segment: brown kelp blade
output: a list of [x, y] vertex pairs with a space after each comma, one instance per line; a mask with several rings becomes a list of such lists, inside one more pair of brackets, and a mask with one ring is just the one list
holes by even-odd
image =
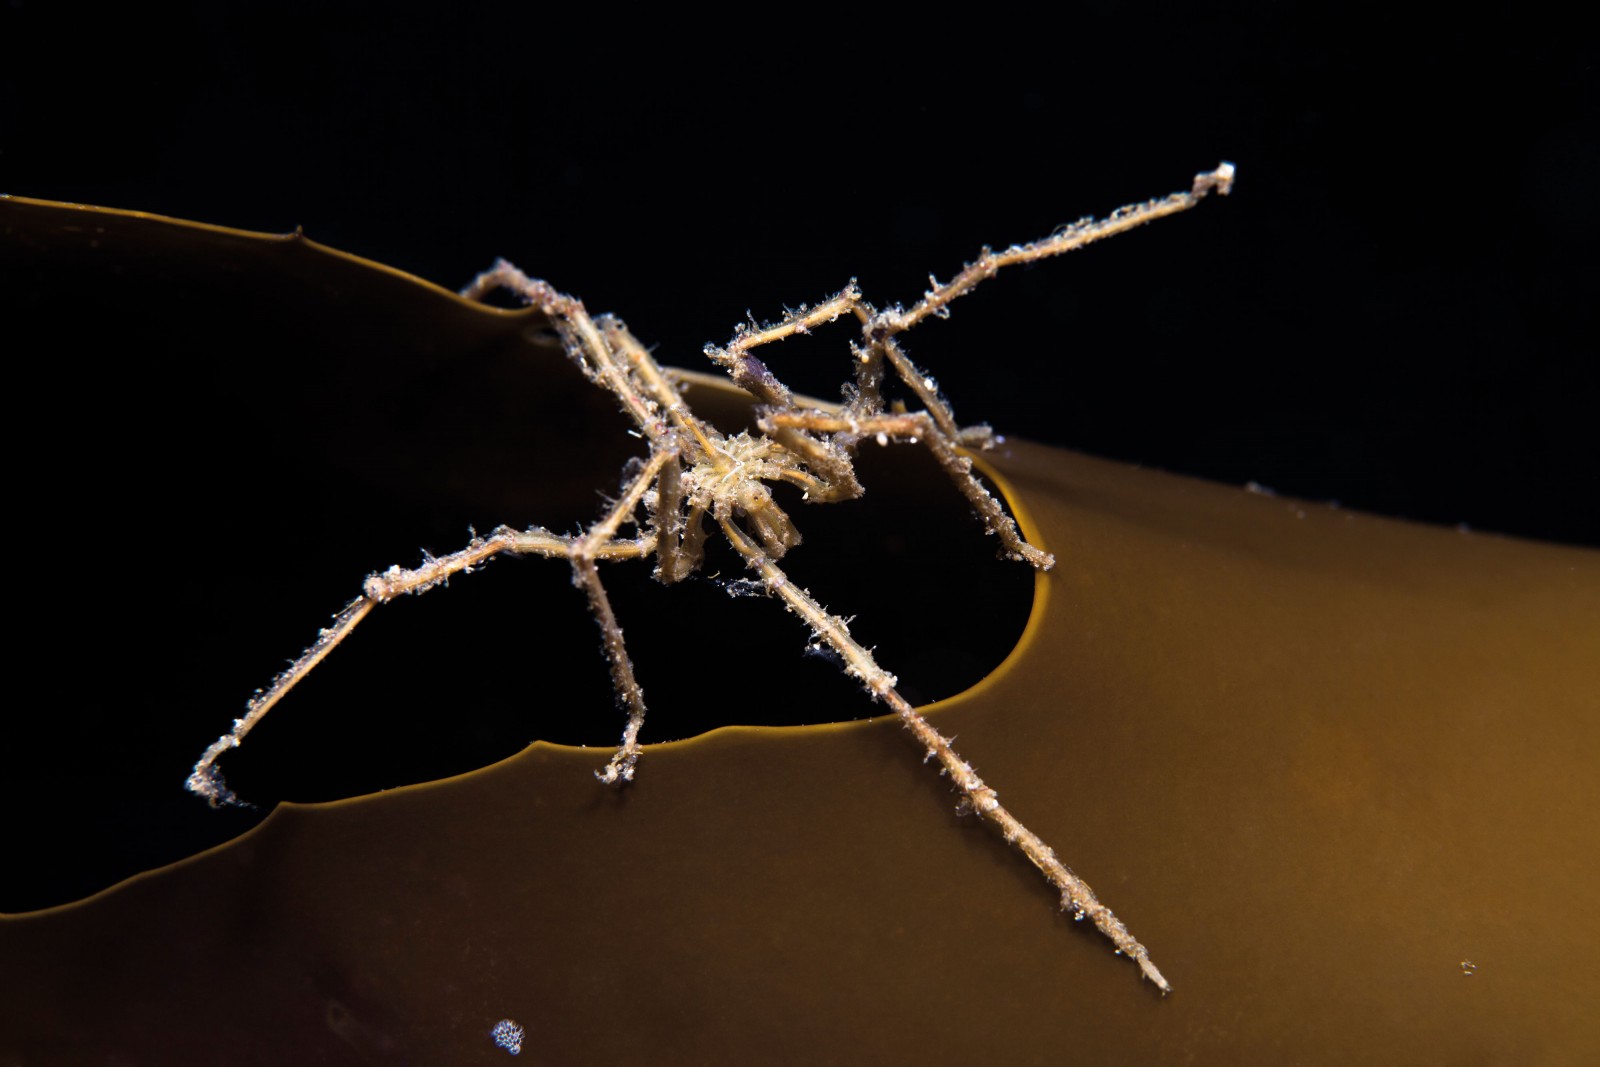
[[[1055, 911], [1053, 895], [1002, 842], [952, 811], [952, 797], [891, 721], [721, 732], [650, 749], [635, 787], [620, 795], [593, 782], [597, 752], [540, 743], [481, 772], [328, 805], [283, 805], [245, 838], [73, 905], [0, 921], [0, 1058], [34, 1061], [504, 1062], [491, 1032], [504, 1019], [524, 1028], [523, 1052], [556, 1063], [611, 1057], [651, 1063], [972, 1062], [1579, 1062], [1600, 1045], [1596, 839], [1600, 839], [1600, 555], [1418, 526], [1123, 467], [1015, 442], [991, 460], [1029, 535], [1058, 554], [1015, 655], [977, 687], [930, 710], [932, 719], [1150, 944], [1179, 991], [1164, 1001], [1133, 983], [1101, 939]], [[461, 711], [433, 701], [386, 710], [457, 730]], [[613, 713], [603, 688], [590, 714]], [[848, 552], [817, 539], [804, 552]]]

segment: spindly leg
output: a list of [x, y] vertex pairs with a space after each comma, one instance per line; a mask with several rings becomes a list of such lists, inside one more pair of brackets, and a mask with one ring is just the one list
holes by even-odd
[[750, 355], [752, 349], [797, 335], [809, 334], [812, 329], [832, 322], [847, 313], [857, 313], [859, 318], [864, 304], [861, 294], [853, 282], [841, 292], [815, 306], [787, 313], [779, 322], [765, 327], [741, 326], [733, 340], [724, 348], [707, 344], [703, 353], [715, 363], [725, 369], [734, 382], [764, 404], [781, 409], [793, 407], [793, 398], [787, 387], [777, 380], [760, 360]]
[[563, 341], [568, 355], [590, 381], [612, 393], [652, 446], [679, 449], [681, 426], [664, 417], [660, 405], [628, 364], [606, 341], [599, 326], [578, 299], [560, 292], [545, 281], [531, 277], [504, 260], [499, 260], [460, 292], [463, 297], [476, 300], [502, 287], [550, 317]]
[[[215, 763], [227, 751], [238, 746], [251, 729], [364, 620], [374, 607], [402, 595], [422, 592], [447, 582], [452, 574], [468, 573], [500, 553], [570, 557], [574, 540], [538, 528], [519, 532], [502, 526], [486, 538], [476, 537], [463, 549], [444, 557], [430, 557], [420, 566], [411, 570], [395, 566], [367, 578], [362, 595], [347, 605], [294, 662], [248, 702], [245, 716], [235, 720], [231, 730], [209, 745], [186, 781], [186, 787], [215, 806], [243, 804], [226, 785]], [[586, 547], [586, 558], [611, 560], [634, 558], [650, 554], [654, 547], [652, 540], [628, 541], [611, 538]]]
[[[1048, 238], [996, 252], [986, 248], [951, 281], [942, 284], [930, 276], [930, 288], [909, 311], [896, 306], [869, 315], [863, 326], [865, 345], [857, 358], [877, 374], [876, 360], [885, 360], [914, 394], [951, 445], [989, 448], [994, 436], [988, 426], [958, 427], [948, 403], [939, 393], [935, 381], [911, 361], [894, 338], [930, 317], [948, 317], [950, 304], [1005, 267], [1052, 258], [1145, 224], [1193, 208], [1211, 193], [1230, 194], [1236, 168], [1225, 161], [1212, 171], [1196, 175], [1189, 191], [1122, 208], [1103, 219], [1082, 219]], [[883, 409], [878, 407], [858, 409], [853, 414], [877, 414]]]
[[594, 564], [600, 551], [613, 540], [620, 525], [633, 517], [645, 494], [666, 465], [677, 460], [676, 452], [661, 450], [654, 453], [602, 519], [583, 536], [574, 540], [569, 553], [575, 584], [584, 590], [602, 635], [602, 640], [617, 697], [627, 710], [628, 716], [619, 748], [607, 766], [595, 774], [605, 783], [619, 783], [631, 781], [639, 754], [638, 736], [642, 727], [646, 708], [621, 631]]
[[927, 412], [855, 418], [821, 412], [793, 411], [766, 415], [757, 422], [765, 433], [771, 428], [796, 427], [819, 433], [844, 433], [901, 438], [927, 447], [979, 515], [987, 532], [998, 536], [1008, 558], [1026, 562], [1043, 571], [1054, 567], [1055, 557], [1028, 543], [999, 502], [972, 474], [972, 459], [962, 453]]
[[[986, 248], [949, 283], [936, 283], [909, 311], [893, 307], [881, 313], [874, 324], [892, 335], [904, 332], [930, 316], [942, 317], [948, 313], [948, 305], [1006, 266], [1033, 262], [1069, 252], [1145, 224], [1193, 208], [1212, 192], [1225, 196], [1231, 192], [1236, 168], [1225, 161], [1212, 171], [1195, 175], [1191, 190], [1121, 208], [1102, 219], [1086, 218], [1059, 230], [1049, 238], [995, 252]], [[917, 382], [907, 380], [914, 388]]]
[[378, 602], [363, 595], [352, 602], [336, 615], [332, 625], [321, 630], [316, 640], [284, 671], [277, 676], [266, 690], [257, 692], [248, 703], [245, 716], [234, 720], [231, 730], [212, 743], [197, 762], [185, 784], [189, 791], [205, 799], [212, 807], [246, 805], [226, 784], [215, 764], [222, 754], [239, 745], [245, 736], [287, 692], [314, 669], [366, 616]]
[[999, 802], [998, 795], [953, 748], [950, 743], [896, 689], [897, 679], [878, 665], [869, 651], [853, 639], [844, 620], [824, 610], [806, 591], [792, 584], [785, 574], [733, 520], [732, 515], [718, 515], [723, 531], [751, 568], [759, 573], [768, 594], [779, 598], [811, 628], [813, 634], [843, 658], [846, 672], [860, 681], [871, 695], [889, 705], [931, 759], [937, 759], [975, 813], [998, 828], [1007, 842], [1022, 852], [1060, 893], [1062, 909], [1073, 911], [1075, 918], [1088, 918], [1165, 994], [1172, 988], [1151, 960], [1148, 953], [1109, 908], [1099, 902], [1092, 889], [1057, 857], [1056, 853]]

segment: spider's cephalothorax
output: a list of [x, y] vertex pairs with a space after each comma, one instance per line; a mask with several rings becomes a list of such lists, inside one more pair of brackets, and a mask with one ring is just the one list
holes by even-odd
[[[794, 523], [773, 498], [768, 483], [789, 482], [810, 502], [827, 503], [861, 496], [853, 459], [862, 439], [906, 441], [928, 447], [1008, 557], [1048, 571], [1055, 557], [1026, 541], [1007, 512], [974, 476], [964, 448], [990, 448], [995, 438], [987, 426], [959, 427], [935, 383], [910, 361], [895, 338], [930, 316], [944, 317], [951, 302], [1005, 266], [1051, 257], [1191, 207], [1213, 191], [1228, 194], [1235, 171], [1228, 163], [1196, 177], [1190, 190], [1075, 223], [1040, 241], [982, 254], [948, 283], [935, 283], [912, 308], [874, 309], [853, 284], [815, 307], [802, 308], [769, 327], [742, 328], [726, 347], [707, 347], [706, 354], [757, 401], [757, 433], [724, 434], [693, 414], [670, 375], [617, 318], [589, 316], [581, 302], [501, 261], [462, 291], [474, 300], [506, 288], [548, 317], [584, 376], [615, 396], [648, 445], [648, 456], [632, 463], [622, 493], [601, 519], [577, 536], [502, 527], [451, 554], [410, 569], [394, 566], [367, 579], [360, 597], [348, 604], [300, 657], [249, 703], [246, 714], [203, 753], [186, 785], [213, 804], [238, 803], [214, 764], [379, 604], [433, 587], [502, 553], [565, 558], [599, 625], [616, 692], [629, 713], [621, 745], [597, 777], [617, 784], [634, 778], [646, 708], [597, 566], [600, 561], [654, 558], [656, 577], [671, 584], [699, 569], [709, 530], [718, 529], [754, 574], [753, 582], [804, 620], [818, 642], [832, 649], [873, 698], [887, 705], [960, 790], [963, 805], [994, 824], [1060, 890], [1063, 907], [1091, 921], [1165, 993], [1170, 987], [1142, 946], [1051, 849], [1001, 805], [996, 794], [896, 689], [897, 681], [850, 634], [847, 624], [789, 581], [777, 562], [801, 540]], [[846, 315], [859, 321], [862, 339], [852, 347], [856, 376], [841, 407], [800, 402], [751, 351], [834, 321]], [[888, 411], [881, 388], [891, 370], [923, 406], [916, 412]]]

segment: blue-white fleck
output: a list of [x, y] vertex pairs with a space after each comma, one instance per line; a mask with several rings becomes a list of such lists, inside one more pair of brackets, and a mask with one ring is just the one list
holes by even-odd
[[521, 1025], [510, 1019], [502, 1019], [493, 1026], [490, 1035], [497, 1045], [505, 1049], [512, 1055], [520, 1054], [525, 1032]]

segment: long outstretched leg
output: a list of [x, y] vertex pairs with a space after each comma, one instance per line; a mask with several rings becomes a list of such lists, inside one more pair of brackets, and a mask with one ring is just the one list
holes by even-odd
[[[997, 253], [985, 247], [977, 260], [967, 266], [950, 282], [935, 285], [909, 310], [891, 308], [879, 314], [874, 324], [891, 334], [904, 332], [930, 316], [941, 317], [948, 313], [948, 306], [1004, 267], [1051, 258], [1194, 207], [1212, 192], [1227, 196], [1231, 191], [1236, 168], [1226, 161], [1213, 170], [1196, 175], [1190, 190], [1118, 209], [1103, 219], [1086, 218], [1061, 229], [1047, 239], [1013, 246]], [[908, 378], [907, 384], [916, 389], [917, 382]]]
[[881, 357], [908, 386], [942, 432], [955, 445], [990, 448], [994, 435], [987, 425], [959, 427], [948, 402], [939, 394], [936, 381], [912, 362], [894, 338], [930, 317], [948, 317], [950, 304], [1005, 267], [1029, 263], [1061, 255], [1165, 217], [1192, 209], [1211, 193], [1230, 194], [1236, 168], [1224, 161], [1214, 170], [1195, 175], [1190, 190], [1118, 209], [1103, 219], [1084, 218], [1045, 239], [1011, 247], [997, 253], [986, 248], [952, 280], [942, 284], [930, 276], [930, 288], [910, 310], [893, 307], [871, 315], [864, 324], [866, 345], [861, 358], [864, 363]]
[[[930, 288], [910, 310], [894, 306], [878, 313], [862, 296], [854, 281], [838, 294], [816, 306], [789, 313], [770, 327], [742, 328], [727, 347], [706, 346], [705, 354], [728, 371], [734, 382], [777, 410], [793, 407], [792, 396], [750, 352], [754, 348], [800, 334], [854, 312], [864, 325], [865, 348], [858, 350], [858, 364], [875, 366], [884, 357], [946, 434], [962, 444], [982, 444], [972, 435], [983, 435], [982, 429], [963, 430], [956, 424], [947, 402], [938, 393], [935, 381], [911, 362], [891, 339], [930, 317], [947, 317], [951, 303], [1006, 267], [1055, 257], [1167, 216], [1190, 210], [1211, 193], [1230, 194], [1236, 168], [1225, 161], [1213, 170], [1196, 175], [1190, 190], [1118, 209], [1103, 219], [1084, 218], [1047, 238], [995, 252], [987, 247], [951, 281], [942, 284], [930, 277]], [[882, 404], [875, 395], [861, 413], [881, 413]]]
[[930, 759], [937, 759], [975, 813], [996, 826], [1006, 840], [1026, 856], [1061, 894], [1062, 907], [1080, 918], [1086, 917], [1125, 954], [1134, 960], [1142, 971], [1165, 994], [1172, 988], [1150, 958], [1148, 952], [1109, 909], [1099, 902], [1092, 889], [1057, 857], [1056, 853], [1000, 803], [997, 792], [986, 784], [941, 734], [896, 691], [897, 678], [879, 666], [869, 651], [853, 639], [844, 620], [824, 610], [806, 591], [792, 584], [780, 567], [764, 554], [759, 545], [734, 522], [731, 515], [718, 515], [723, 530], [750, 568], [758, 572], [769, 595], [781, 598], [789, 610], [801, 617], [815, 635], [843, 658], [847, 673], [858, 679], [873, 697], [883, 701], [894, 711]]
[[238, 746], [249, 732], [283, 696], [316, 667], [366, 616], [377, 602], [363, 595], [351, 602], [336, 615], [332, 625], [321, 630], [316, 640], [284, 671], [277, 676], [266, 690], [258, 690], [248, 703], [245, 716], [234, 720], [231, 730], [212, 743], [197, 762], [185, 784], [189, 791], [205, 799], [213, 807], [245, 804], [226, 784], [215, 764], [222, 754]]
[[[402, 595], [423, 592], [446, 582], [452, 574], [468, 573], [500, 553], [567, 557], [571, 554], [573, 540], [538, 528], [520, 532], [502, 526], [486, 538], [475, 538], [463, 549], [444, 557], [430, 557], [420, 566], [411, 570], [395, 566], [367, 578], [362, 595], [348, 604], [293, 663], [248, 702], [245, 715], [235, 720], [231, 730], [210, 744], [185, 782], [188, 789], [214, 806], [243, 804], [227, 786], [215, 763], [226, 751], [238, 747], [250, 730], [364, 620], [374, 607]], [[632, 541], [610, 538], [586, 547], [589, 560], [637, 558], [649, 554], [655, 546], [651, 538]]]

